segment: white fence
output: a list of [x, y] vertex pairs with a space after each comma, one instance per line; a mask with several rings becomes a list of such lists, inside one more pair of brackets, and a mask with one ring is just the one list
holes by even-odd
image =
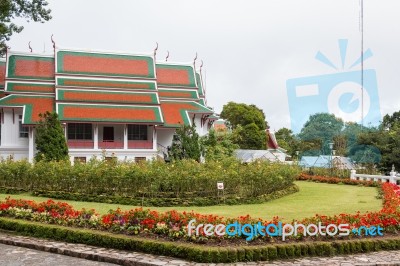
[[397, 181], [400, 180], [400, 178], [394, 170], [394, 168], [393, 167], [391, 173], [390, 171], [390, 176], [373, 175], [359, 174], [356, 173], [356, 170], [351, 170], [351, 174], [350, 179], [355, 180], [375, 181], [378, 182], [389, 182], [395, 184], [397, 184]]

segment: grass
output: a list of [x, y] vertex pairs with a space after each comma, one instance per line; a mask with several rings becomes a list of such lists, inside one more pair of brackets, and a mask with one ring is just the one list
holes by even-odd
[[[354, 213], [358, 211], [363, 212], [380, 210], [382, 207], [382, 201], [376, 198], [377, 194], [377, 189], [372, 187], [367, 187], [318, 183], [303, 181], [299, 181], [295, 183], [300, 187], [300, 192], [275, 200], [261, 204], [238, 205], [230, 206], [225, 205], [201, 207], [148, 207], [152, 209], [162, 211], [173, 209], [180, 211], [193, 211], [206, 214], [214, 214], [227, 217], [236, 217], [248, 214], [255, 218], [270, 219], [275, 216], [279, 216], [284, 221], [289, 221], [293, 219], [299, 219], [312, 216], [316, 214], [330, 215], [344, 213]], [[95, 208], [99, 213], [105, 213], [111, 209], [115, 209], [119, 207], [124, 210], [136, 207], [134, 206], [88, 202], [69, 201], [64, 200], [78, 209], [84, 208], [89, 209]], [[31, 196], [27, 194], [12, 195], [8, 194], [0, 194], [0, 200], [8, 196], [15, 198], [34, 200], [39, 202], [47, 200], [47, 198]]]

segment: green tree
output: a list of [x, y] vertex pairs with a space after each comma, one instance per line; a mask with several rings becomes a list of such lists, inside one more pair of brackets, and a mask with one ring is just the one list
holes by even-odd
[[50, 14], [51, 10], [46, 8], [48, 4], [46, 0], [0, 0], [0, 55], [4, 55], [7, 48], [6, 41], [10, 40], [11, 36], [15, 33], [19, 33], [23, 30], [23, 26], [19, 26], [13, 23], [12, 20], [17, 17], [23, 18], [29, 21], [32, 20], [36, 22], [42, 22], [50, 20], [51, 18]]
[[266, 134], [264, 130], [260, 130], [258, 126], [254, 123], [252, 123], [242, 127], [241, 125], [237, 126], [235, 130], [232, 133], [232, 139], [234, 143], [238, 145], [242, 149], [246, 149], [261, 150], [266, 149], [266, 138], [267, 138]]
[[209, 134], [201, 138], [201, 146], [204, 152], [206, 160], [219, 160], [228, 157], [233, 156], [234, 151], [240, 147], [232, 142], [232, 133], [226, 132], [217, 132], [213, 130], [209, 130]]
[[259, 130], [264, 130], [268, 127], [268, 123], [266, 122], [265, 115], [263, 111], [253, 104], [249, 105], [242, 103], [229, 102], [228, 104], [224, 105], [220, 116], [227, 121], [229, 126], [234, 130], [238, 125], [245, 126], [252, 123], [256, 124]]
[[184, 125], [177, 129], [173, 139], [172, 145], [169, 153], [169, 157], [176, 160], [191, 159], [195, 160], [199, 162], [201, 155], [201, 150], [199, 136], [197, 132], [195, 126]]
[[54, 161], [67, 160], [68, 158], [68, 150], [63, 129], [56, 113], [47, 112], [39, 115], [40, 119], [39, 123], [36, 127], [36, 147], [38, 151], [35, 158], [37, 161], [44, 160], [49, 161], [56, 160]]
[[322, 144], [321, 149], [321, 154], [329, 154], [330, 152], [328, 143], [333, 141], [335, 137], [340, 135], [344, 127], [344, 123], [342, 119], [335, 117], [335, 115], [326, 113], [316, 113], [318, 114], [311, 115], [309, 119], [305, 124], [299, 134], [299, 137], [302, 141], [315, 142], [315, 144], [320, 143]]
[[388, 130], [393, 129], [396, 125], [400, 125], [400, 111], [396, 111], [398, 112], [394, 112], [392, 115], [386, 114], [383, 118], [383, 120], [381, 125], [382, 129], [384, 129]]
[[232, 139], [233, 143], [237, 144], [242, 149], [266, 149], [266, 135], [265, 130], [268, 126], [268, 123], [266, 121], [264, 112], [259, 108], [253, 104], [249, 105], [242, 103], [229, 102], [229, 103], [223, 106], [223, 109], [220, 115], [222, 118], [226, 120], [228, 126], [233, 130], [232, 135]]
[[286, 128], [280, 128], [275, 134], [276, 139], [280, 147], [286, 150], [288, 154], [293, 157], [294, 159], [296, 155], [296, 151], [300, 151], [301, 149], [301, 143], [300, 141], [290, 129]]

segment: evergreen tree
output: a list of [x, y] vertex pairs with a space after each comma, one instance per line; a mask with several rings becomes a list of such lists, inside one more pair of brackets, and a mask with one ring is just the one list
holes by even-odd
[[177, 160], [186, 159], [192, 159], [198, 161], [200, 161], [201, 154], [201, 150], [200, 145], [199, 136], [194, 125], [192, 126], [184, 125], [177, 129], [175, 134], [171, 148], [169, 154], [170, 158]]
[[68, 149], [63, 129], [56, 113], [47, 112], [44, 114], [39, 114], [40, 120], [36, 128], [36, 147], [38, 151], [35, 157], [36, 161], [44, 160], [49, 161], [56, 160], [54, 161], [67, 160], [68, 158]]

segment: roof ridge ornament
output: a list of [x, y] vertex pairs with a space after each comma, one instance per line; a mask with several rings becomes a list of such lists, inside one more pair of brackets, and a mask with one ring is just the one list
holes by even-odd
[[158, 42], [156, 42], [156, 47], [155, 47], [153, 55], [154, 55], [154, 59], [156, 62], [156, 56], [158, 48]]
[[33, 51], [33, 50], [31, 46], [31, 41], [29, 41], [28, 46], [30, 50], [31, 54]]
[[201, 60], [200, 71], [200, 76], [202, 74], [203, 60]]
[[165, 59], [166, 63], [167, 62], [170, 54], [168, 50], [167, 53], [167, 55]]
[[53, 48], [55, 51], [56, 46], [55, 42], [53, 38], [53, 33], [51, 36], [51, 40], [53, 44]]
[[195, 64], [196, 66], [196, 61], [198, 56], [197, 51], [193, 62], [194, 68], [195, 69], [196, 69]]

